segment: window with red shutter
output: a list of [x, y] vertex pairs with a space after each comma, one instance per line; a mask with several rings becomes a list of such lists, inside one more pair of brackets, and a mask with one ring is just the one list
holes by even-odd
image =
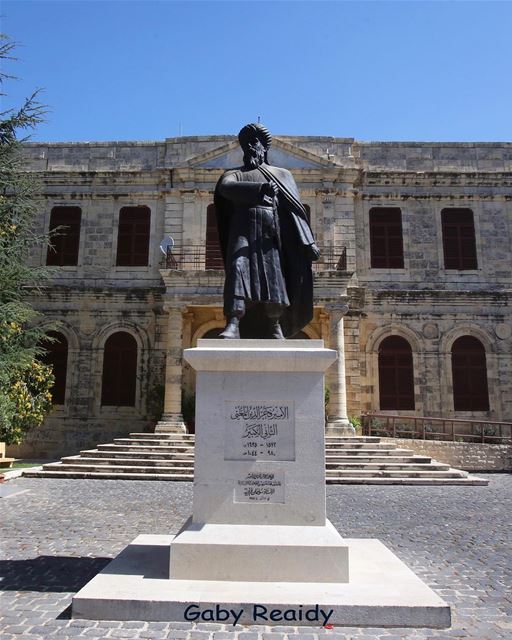
[[371, 268], [404, 268], [403, 242], [401, 211], [399, 208], [395, 208], [373, 207], [369, 212], [370, 246]]
[[221, 253], [218, 232], [216, 213], [214, 204], [210, 204], [207, 208], [206, 248], [205, 251], [205, 269], [223, 269], [224, 267], [223, 261]]
[[81, 217], [81, 211], [80, 207], [72, 206], [57, 206], [52, 209], [50, 217], [50, 224], [49, 228], [50, 232], [55, 231], [50, 241], [52, 246], [48, 246], [46, 264], [50, 266], [76, 266], [78, 263]]
[[477, 261], [475, 235], [473, 212], [469, 209], [461, 208], [448, 208], [441, 211], [442, 223], [442, 229], [444, 260], [445, 269], [466, 270], [478, 269]]
[[118, 231], [117, 257], [116, 262], [117, 266], [148, 266], [150, 233], [150, 209], [145, 206], [135, 206], [133, 207], [123, 207], [120, 212]]
[[55, 380], [54, 384], [50, 391], [52, 395], [52, 404], [65, 405], [65, 399], [67, 372], [68, 350], [68, 342], [65, 336], [61, 333], [52, 331], [47, 334], [56, 341], [52, 342], [44, 342], [42, 345], [46, 352], [40, 359], [45, 364], [52, 366], [53, 373]]
[[126, 332], [116, 332], [107, 339], [104, 349], [101, 404], [105, 406], [135, 406], [136, 379], [137, 369], [137, 344], [133, 336]]
[[390, 336], [382, 341], [379, 348], [378, 357], [379, 383], [380, 410], [411, 410], [415, 409], [414, 388], [413, 359], [411, 345], [401, 336]]
[[455, 411], [489, 411], [489, 402], [486, 359], [485, 348], [477, 338], [467, 335], [459, 338], [454, 342], [451, 351], [454, 407]]

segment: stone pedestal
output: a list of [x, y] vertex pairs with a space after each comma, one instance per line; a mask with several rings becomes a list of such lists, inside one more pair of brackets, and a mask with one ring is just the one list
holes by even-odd
[[170, 545], [170, 578], [184, 579], [186, 575], [205, 580], [297, 582], [346, 582], [348, 578], [348, 549], [337, 532], [325, 518], [324, 372], [335, 360], [336, 352], [323, 348], [323, 341], [228, 340], [198, 340], [198, 348], [186, 350], [183, 356], [197, 372], [194, 501], [192, 519]]
[[344, 540], [326, 518], [325, 489], [324, 401], [324, 372], [336, 359], [336, 350], [324, 349], [322, 341], [241, 341], [199, 340], [197, 348], [186, 350], [184, 356], [197, 373], [195, 469], [193, 514], [176, 536], [141, 535], [73, 598], [73, 617], [118, 620], [157, 620], [222, 622], [228, 624], [293, 624], [306, 625], [447, 627], [450, 623], [450, 608], [378, 540]]

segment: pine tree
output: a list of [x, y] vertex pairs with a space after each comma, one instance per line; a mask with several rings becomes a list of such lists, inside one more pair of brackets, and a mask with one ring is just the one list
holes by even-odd
[[[39, 291], [48, 277], [46, 268], [31, 266], [28, 258], [35, 248], [48, 242], [47, 238], [37, 235], [34, 231], [34, 220], [36, 209], [34, 197], [37, 187], [34, 177], [25, 170], [21, 152], [24, 139], [17, 136], [33, 129], [43, 118], [44, 108], [38, 101], [38, 91], [26, 99], [21, 107], [0, 113], [0, 440], [10, 444], [19, 444], [28, 430], [40, 425], [51, 406], [51, 388], [54, 382], [51, 367], [42, 364], [38, 358], [44, 353], [45, 330], [38, 324], [39, 315], [29, 303], [29, 298]], [[16, 60], [12, 55], [15, 43], [5, 36], [0, 34], [0, 60]], [[0, 84], [13, 77], [0, 73]]]

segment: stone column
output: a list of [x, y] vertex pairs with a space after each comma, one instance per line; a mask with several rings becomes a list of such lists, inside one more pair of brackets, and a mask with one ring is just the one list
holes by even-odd
[[164, 310], [168, 312], [168, 321], [166, 355], [165, 380], [164, 412], [155, 429], [156, 433], [168, 432], [185, 433], [186, 429], [182, 414], [181, 398], [182, 388], [182, 359], [183, 347], [182, 343], [183, 323], [183, 312], [185, 307], [178, 305], [165, 305]]
[[348, 304], [340, 304], [338, 305], [327, 305], [327, 309], [330, 313], [330, 346], [337, 351], [338, 357], [333, 367], [334, 371], [330, 378], [330, 386], [329, 413], [327, 417], [326, 434], [340, 436], [355, 436], [355, 429], [350, 425], [347, 414], [346, 389], [345, 366], [344, 325], [343, 317], [348, 311]]

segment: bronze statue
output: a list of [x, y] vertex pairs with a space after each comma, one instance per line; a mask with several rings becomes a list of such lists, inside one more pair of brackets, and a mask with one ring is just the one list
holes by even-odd
[[269, 338], [282, 339], [294, 335], [313, 318], [313, 295], [311, 262], [318, 259], [320, 254], [310, 227], [307, 212], [300, 200], [298, 189], [292, 175], [288, 170], [267, 165], [267, 153], [272, 141], [269, 131], [260, 123], [247, 125], [241, 129], [238, 138], [244, 154], [242, 167], [225, 172], [218, 182], [215, 191], [215, 201], [220, 244], [225, 267], [224, 308], [227, 324], [220, 337], [228, 339], [245, 338]]

